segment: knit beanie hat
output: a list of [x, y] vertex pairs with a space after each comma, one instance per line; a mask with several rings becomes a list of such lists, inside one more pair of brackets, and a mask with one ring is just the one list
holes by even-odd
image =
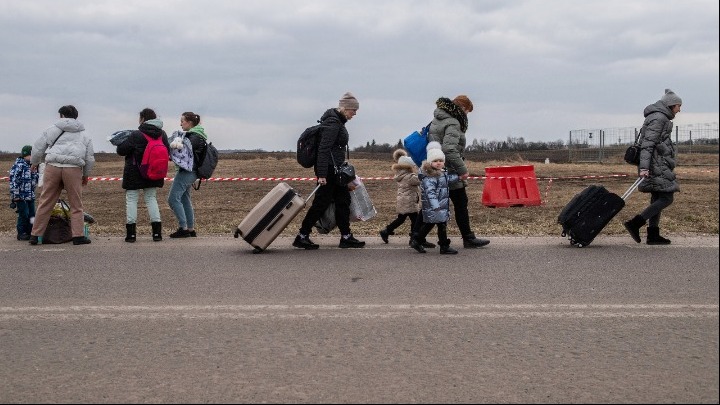
[[662, 102], [668, 107], [676, 105], [682, 105], [682, 99], [678, 96], [670, 89], [665, 89], [665, 93], [661, 99]]
[[358, 101], [352, 93], [348, 92], [347, 92], [340, 98], [339, 103], [339, 107], [342, 108], [355, 110], [359, 109], [359, 103]]
[[32, 146], [30, 145], [26, 145], [22, 147], [21, 152], [21, 156], [23, 157], [30, 156], [32, 153]]
[[432, 162], [436, 160], [440, 160], [445, 161], [445, 156], [441, 149], [441, 145], [437, 141], [433, 141], [428, 144], [426, 148], [427, 152], [427, 161]]
[[415, 164], [411, 157], [405, 156], [401, 156], [398, 160], [398, 165], [413, 166], [415, 166]]
[[473, 104], [470, 100], [466, 95], [460, 95], [453, 99], [453, 103], [454, 103], [464, 109], [468, 112], [474, 111], [473, 110]]

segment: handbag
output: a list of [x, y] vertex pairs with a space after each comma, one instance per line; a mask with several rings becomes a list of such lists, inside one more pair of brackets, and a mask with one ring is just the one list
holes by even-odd
[[[335, 169], [335, 173], [336, 179], [339, 185], [346, 186], [350, 183], [356, 179], [356, 175], [354, 166], [347, 161], [338, 166], [334, 159], [334, 157], [331, 152], [331, 158], [333, 161], [333, 165]], [[349, 150], [348, 153], [349, 156]]]
[[68, 242], [73, 239], [71, 226], [69, 216], [69, 207], [64, 200], [60, 200], [56, 205], [49, 219], [48, 224], [42, 239], [42, 244], [59, 244]]
[[625, 152], [624, 159], [626, 163], [638, 166], [640, 162], [640, 155], [641, 151], [640, 144], [641, 137], [644, 133], [644, 126], [638, 133], [635, 140], [634, 144], [627, 148]]

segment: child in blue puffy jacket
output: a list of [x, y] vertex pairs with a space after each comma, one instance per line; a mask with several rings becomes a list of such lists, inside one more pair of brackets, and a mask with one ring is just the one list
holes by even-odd
[[17, 214], [17, 240], [29, 240], [35, 213], [35, 190], [38, 183], [39, 175], [37, 171], [33, 172], [30, 164], [32, 149], [31, 145], [27, 145], [22, 148], [20, 157], [18, 157], [9, 172], [11, 207], [15, 207]]
[[421, 183], [422, 219], [415, 227], [411, 241], [410, 246], [422, 254], [426, 252], [422, 243], [432, 228], [437, 226], [438, 240], [441, 254], [458, 254], [456, 250], [450, 247], [450, 240], [447, 235], [447, 223], [450, 217], [449, 203], [450, 205], [449, 185], [460, 180], [458, 174], [448, 174], [444, 167], [445, 157], [438, 142], [430, 142], [427, 147], [427, 160], [423, 162], [422, 169], [418, 175]]

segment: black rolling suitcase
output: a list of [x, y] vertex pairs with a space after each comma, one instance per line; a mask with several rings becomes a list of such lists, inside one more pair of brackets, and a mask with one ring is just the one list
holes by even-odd
[[615, 216], [625, 206], [625, 202], [635, 190], [643, 179], [639, 177], [622, 196], [610, 192], [601, 185], [591, 185], [576, 195], [563, 209], [558, 217], [558, 222], [562, 227], [562, 236], [568, 238], [573, 246], [582, 247], [588, 246], [602, 230]]

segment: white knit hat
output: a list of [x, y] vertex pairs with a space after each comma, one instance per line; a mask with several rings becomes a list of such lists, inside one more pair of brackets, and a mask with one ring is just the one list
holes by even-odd
[[413, 166], [415, 166], [415, 164], [413, 160], [408, 156], [400, 156], [397, 163], [400, 165]]
[[445, 156], [442, 151], [440, 143], [435, 141], [429, 142], [426, 148], [427, 152], [427, 161], [430, 162], [437, 160], [445, 161]]

